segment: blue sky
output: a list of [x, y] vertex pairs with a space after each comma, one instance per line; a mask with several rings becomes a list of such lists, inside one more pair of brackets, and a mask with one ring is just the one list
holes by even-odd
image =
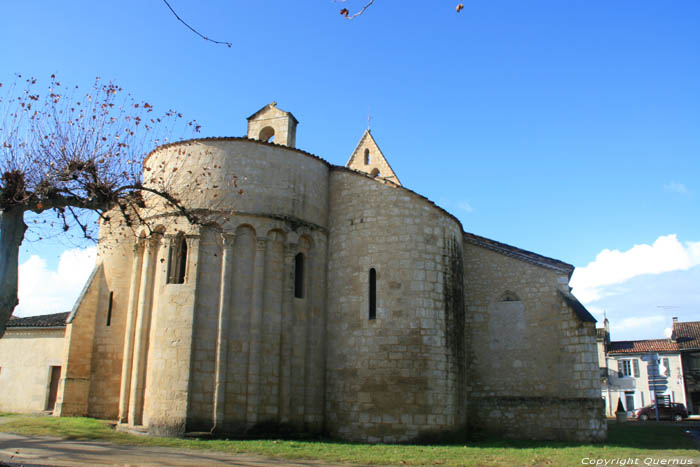
[[[673, 315], [683, 320], [700, 320], [699, 280], [700, 204], [700, 3], [693, 0], [672, 2], [603, 1], [467, 2], [459, 15], [452, 0], [424, 2], [379, 0], [361, 17], [349, 22], [338, 15], [340, 7], [359, 8], [363, 2], [227, 1], [193, 2], [170, 0], [181, 17], [213, 39], [233, 42], [232, 49], [200, 40], [175, 19], [162, 1], [75, 2], [27, 1], [4, 4], [0, 24], [0, 82], [11, 82], [15, 71], [45, 79], [54, 72], [64, 82], [88, 87], [96, 76], [115, 81], [131, 93], [161, 108], [173, 107], [202, 123], [204, 136], [244, 135], [247, 115], [273, 100], [299, 118], [297, 146], [342, 166], [365, 129], [371, 112], [373, 134], [404, 185], [430, 198], [460, 218], [465, 230], [569, 262], [590, 271], [605, 269], [608, 282], [589, 277], [574, 290], [598, 317], [606, 309], [616, 339], [660, 337]], [[57, 278], [61, 255], [70, 244], [59, 242], [28, 243], [22, 247], [22, 264], [36, 256], [26, 275]], [[41, 296], [25, 282], [24, 304]], [[64, 269], [91, 263], [89, 256], [72, 263], [65, 258]], [[44, 311], [62, 311], [72, 299], [66, 298]], [[649, 246], [648, 254], [634, 246]]]

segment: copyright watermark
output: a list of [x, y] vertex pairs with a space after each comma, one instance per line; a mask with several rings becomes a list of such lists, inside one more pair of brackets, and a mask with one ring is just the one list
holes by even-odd
[[626, 458], [594, 458], [586, 457], [581, 460], [581, 465], [602, 466], [630, 466], [634, 465], [645, 466], [664, 466], [687, 465], [693, 465], [693, 459], [689, 458], [655, 458], [651, 457], [639, 458], [634, 458], [630, 457]]

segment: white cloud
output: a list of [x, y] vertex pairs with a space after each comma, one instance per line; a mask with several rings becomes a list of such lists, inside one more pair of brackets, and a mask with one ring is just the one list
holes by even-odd
[[686, 194], [690, 193], [686, 186], [682, 183], [674, 182], [676, 181], [672, 181], [664, 185], [664, 189], [668, 191], [669, 191], [682, 194]]
[[662, 315], [651, 315], [649, 316], [632, 316], [624, 318], [620, 320], [612, 321], [610, 325], [611, 333], [616, 340], [615, 334], [620, 335], [629, 334], [638, 335], [650, 329], [655, 330], [658, 338], [662, 338], [666, 321], [665, 317]]
[[473, 211], [473, 209], [469, 202], [465, 200], [458, 202], [458, 208], [468, 213], [474, 212]]
[[646, 274], [656, 274], [678, 270], [686, 270], [700, 264], [700, 242], [687, 242], [683, 245], [674, 234], [658, 237], [652, 245], [645, 244], [637, 245], [626, 251], [604, 249], [597, 255], [595, 260], [584, 267], [576, 269], [571, 280], [574, 294], [584, 303], [596, 301], [610, 294], [620, 293], [609, 286], [622, 283], [634, 277]]
[[61, 256], [56, 270], [49, 269], [45, 260], [36, 255], [31, 256], [27, 261], [19, 266], [18, 290], [19, 304], [13, 314], [17, 316], [29, 316], [70, 311], [84, 286], [94, 266], [96, 257], [96, 247], [84, 249], [73, 249], [65, 251]]

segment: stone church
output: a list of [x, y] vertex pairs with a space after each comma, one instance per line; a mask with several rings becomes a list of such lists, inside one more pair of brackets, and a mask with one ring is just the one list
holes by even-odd
[[67, 321], [62, 374], [54, 413], [117, 419], [121, 425], [159, 435], [177, 436], [189, 432], [244, 434], [278, 432], [321, 432], [340, 439], [371, 442], [396, 442], [482, 432], [537, 439], [604, 440], [606, 435], [597, 362], [595, 320], [570, 292], [568, 283], [574, 268], [569, 264], [463, 231], [460, 221], [424, 197], [403, 187], [368, 129], [343, 168], [295, 147], [297, 119], [271, 103], [248, 118], [248, 137], [203, 138], [169, 144], [156, 148], [144, 162], [144, 184], [167, 189], [202, 222], [191, 223], [157, 198], [147, 198], [148, 212], [140, 230], [113, 223], [102, 225], [97, 265]]

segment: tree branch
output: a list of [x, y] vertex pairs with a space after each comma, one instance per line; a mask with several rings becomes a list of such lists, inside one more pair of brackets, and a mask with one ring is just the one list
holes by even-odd
[[205, 36], [192, 27], [179, 16], [168, 2], [167, 0], [162, 0], [167, 6], [175, 17], [183, 24], [189, 29], [204, 40], [212, 42], [216, 44], [225, 45], [230, 48], [232, 47], [232, 43], [223, 41], [219, 41], [211, 39]]
[[[341, 9], [340, 14], [344, 16], [347, 19], [351, 20], [358, 16], [363, 14], [374, 2], [374, 0], [370, 0], [365, 4], [362, 9], [355, 13], [351, 15], [349, 14], [349, 10], [346, 8]], [[347, 0], [335, 0], [343, 3]]]

